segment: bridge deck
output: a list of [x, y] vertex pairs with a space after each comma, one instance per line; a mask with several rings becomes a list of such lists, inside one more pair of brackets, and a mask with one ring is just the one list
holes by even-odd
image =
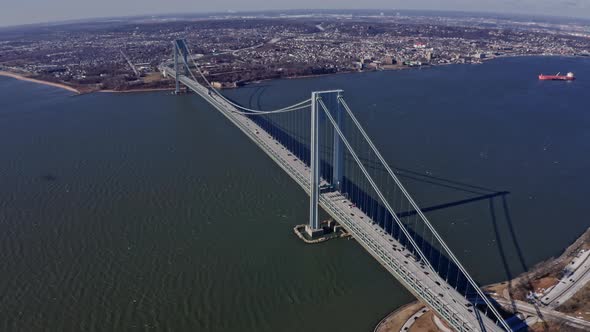
[[[320, 193], [320, 206], [327, 212], [341, 225], [376, 259], [399, 281], [419, 299], [432, 309], [455, 329], [459, 331], [504, 331], [484, 314], [478, 315], [479, 311], [471, 306], [469, 302], [434, 271], [430, 270], [415, 259], [413, 255], [396, 240], [384, 231], [359, 209], [355, 207], [338, 192]], [[220, 98], [209, 94], [207, 89], [198, 83], [187, 77], [181, 76], [180, 81], [189, 88], [207, 101], [224, 115], [250, 138], [284, 170], [309, 194], [310, 190], [310, 170], [308, 166], [254, 122], [246, 116], [235, 113], [236, 108]], [[166, 68], [167, 74], [174, 75], [174, 71]]]

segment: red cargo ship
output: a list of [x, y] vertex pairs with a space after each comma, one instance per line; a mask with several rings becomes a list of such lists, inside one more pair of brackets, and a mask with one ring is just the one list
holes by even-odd
[[555, 80], [570, 81], [575, 80], [575, 76], [574, 73], [570, 72], [566, 74], [568, 75], [560, 75], [560, 73], [559, 73], [555, 75], [542, 75], [544, 74], [539, 75], [539, 80]]

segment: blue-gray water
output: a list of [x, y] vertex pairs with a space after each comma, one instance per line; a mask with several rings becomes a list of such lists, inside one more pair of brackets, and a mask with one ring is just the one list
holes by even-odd
[[[389, 311], [412, 299], [405, 290], [353, 241], [341, 240], [318, 246], [304, 246], [292, 233], [293, 225], [306, 222], [308, 203], [304, 194], [281, 170], [218, 113], [194, 95], [176, 97], [167, 93], [71, 95], [61, 90], [0, 77], [0, 258], [0, 329], [4, 331], [95, 331], [157, 330], [228, 331], [368, 331]], [[422, 70], [341, 75], [309, 79], [276, 81], [226, 92], [233, 97], [247, 101], [252, 93], [262, 106], [298, 100], [317, 89], [343, 88], [349, 103], [392, 166], [404, 170], [402, 179], [423, 208], [465, 200], [482, 190], [511, 192], [502, 198], [458, 205], [427, 214], [480, 283], [497, 282], [561, 251], [590, 224], [586, 199], [590, 182], [590, 113], [586, 110], [590, 85], [590, 60], [567, 58], [512, 58], [479, 65], [451, 66]], [[536, 81], [536, 74], [575, 70], [579, 79], [572, 83]]]

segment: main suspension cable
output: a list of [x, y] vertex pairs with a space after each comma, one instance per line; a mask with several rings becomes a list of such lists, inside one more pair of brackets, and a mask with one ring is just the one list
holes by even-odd
[[[297, 108], [303, 104], [308, 103], [312, 99], [308, 99], [292, 105], [282, 108], [274, 110], [268, 111], [258, 110], [244, 107], [238, 104], [233, 102], [227, 98], [213, 87], [209, 80], [205, 76], [192, 55], [192, 52], [189, 47], [186, 41], [184, 44], [189, 55], [190, 60], [198, 72], [201, 77], [206, 83], [208, 88], [212, 90], [215, 94], [231, 105], [247, 112], [263, 114], [268, 114], [284, 112], [292, 111], [300, 109], [302, 108]], [[189, 70], [188, 70], [194, 80], [198, 81], [193, 73], [190, 69], [189, 65], [184, 57], [181, 56], [182, 60]], [[178, 47], [177, 45], [174, 47]]]

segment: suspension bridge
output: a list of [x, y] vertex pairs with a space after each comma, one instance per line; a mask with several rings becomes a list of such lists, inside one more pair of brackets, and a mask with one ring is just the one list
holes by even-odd
[[387, 163], [359, 122], [344, 98], [344, 91], [338, 90], [312, 92], [310, 98], [286, 107], [263, 110], [245, 107], [226, 97], [214, 88], [194, 56], [185, 40], [175, 40], [173, 44], [173, 60], [163, 64], [160, 69], [165, 75], [175, 78], [177, 94], [184, 87], [202, 97], [254, 142], [310, 196], [309, 222], [305, 229], [310, 237], [321, 235], [322, 229], [319, 220], [319, 206], [351, 234], [355, 240], [406, 288], [456, 331], [511, 331], [510, 326], [488, 296], [480, 288], [441, 237]]

